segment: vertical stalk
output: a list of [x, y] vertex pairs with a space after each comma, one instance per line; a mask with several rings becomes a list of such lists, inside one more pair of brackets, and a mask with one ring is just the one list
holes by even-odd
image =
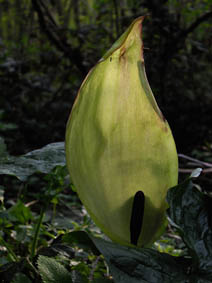
[[55, 203], [53, 203], [53, 213], [51, 222], [53, 225], [54, 219], [55, 221], [56, 212], [56, 208], [57, 204]]
[[117, 38], [120, 34], [119, 25], [119, 18], [118, 5], [116, 0], [113, 0], [114, 7], [115, 13], [115, 20], [116, 32], [116, 36]]
[[18, 260], [17, 256], [16, 255], [10, 247], [1, 236], [0, 241], [1, 244], [2, 242], [2, 245], [6, 247], [8, 254], [8, 255], [13, 262], [17, 262]]
[[41, 211], [40, 218], [39, 216], [38, 222], [36, 226], [35, 232], [32, 244], [31, 253], [31, 259], [33, 259], [34, 255], [35, 257], [37, 246], [39, 234], [41, 227], [42, 222], [44, 217], [45, 208], [43, 207]]

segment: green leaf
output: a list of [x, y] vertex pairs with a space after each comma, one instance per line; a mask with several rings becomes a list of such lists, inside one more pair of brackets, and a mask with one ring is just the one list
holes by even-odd
[[71, 245], [76, 244], [81, 248], [88, 250], [91, 250], [95, 255], [99, 255], [99, 251], [98, 250], [89, 236], [85, 231], [75, 231], [68, 233], [64, 234], [62, 238], [62, 242]]
[[75, 254], [75, 252], [73, 248], [67, 245], [61, 244], [52, 244], [51, 246], [40, 249], [39, 252], [41, 255], [54, 257], [59, 255], [60, 256], [70, 258], [74, 258]]
[[9, 214], [8, 215], [10, 220], [13, 221], [18, 221], [22, 224], [26, 224], [31, 218], [32, 220], [32, 215], [30, 210], [28, 206], [27, 208], [21, 201], [22, 200], [18, 200], [18, 202], [8, 210]]
[[168, 255], [169, 254], [160, 253], [152, 249], [145, 248], [141, 249], [126, 247], [116, 244], [97, 238], [91, 237], [97, 247], [103, 254], [113, 276], [116, 283], [141, 283], [146, 282], [150, 283], [169, 282], [187, 282], [187, 275], [184, 274], [182, 265], [177, 262], [175, 257]]
[[64, 146], [64, 142], [55, 143], [49, 144], [42, 148], [28, 153], [22, 156], [18, 157], [11, 157], [11, 156], [4, 158], [0, 159], [0, 174], [12, 175], [17, 177], [20, 181], [26, 181], [29, 176], [37, 172], [48, 174], [54, 167], [58, 166], [63, 166], [66, 164]]
[[60, 283], [58, 282], [67, 283], [72, 283], [71, 273], [68, 272], [65, 267], [55, 260], [55, 259], [48, 257], [40, 255], [38, 259], [38, 268], [42, 278], [43, 283]]
[[212, 281], [212, 222], [211, 213], [212, 199], [198, 190], [192, 182], [193, 175], [181, 184], [177, 186], [170, 189], [167, 196], [167, 200], [170, 206], [168, 213], [169, 216], [174, 223], [178, 229], [181, 235], [183, 240], [189, 249], [191, 256], [193, 256], [194, 263], [201, 273], [207, 276]]
[[18, 273], [14, 276], [14, 280], [13, 278], [12, 283], [29, 283], [33, 282], [24, 274], [22, 273]]

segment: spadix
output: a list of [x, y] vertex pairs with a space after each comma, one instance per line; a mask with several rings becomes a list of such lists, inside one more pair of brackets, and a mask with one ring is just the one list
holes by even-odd
[[165, 213], [167, 206], [165, 198], [168, 189], [177, 184], [178, 172], [178, 162], [175, 144], [168, 124], [157, 105], [147, 80], [145, 72], [143, 54], [143, 43], [141, 37], [143, 16], [134, 21], [124, 34], [119, 38], [111, 48], [88, 74], [81, 86], [75, 102], [67, 125], [66, 138], [66, 151], [67, 163], [71, 178], [79, 196], [95, 223], [101, 228], [104, 233], [114, 241], [127, 245], [147, 246], [154, 242], [164, 230], [166, 223]]

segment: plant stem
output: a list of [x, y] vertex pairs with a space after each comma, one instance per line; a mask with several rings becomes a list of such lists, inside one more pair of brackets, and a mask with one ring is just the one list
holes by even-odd
[[31, 254], [31, 258], [32, 260], [35, 255], [37, 246], [38, 238], [41, 226], [44, 216], [45, 208], [43, 207], [41, 211], [40, 218], [39, 216], [38, 222], [36, 226], [35, 232], [32, 244]]
[[17, 262], [18, 260], [17, 256], [16, 255], [10, 247], [1, 236], [0, 240], [0, 244], [2, 241], [3, 246], [5, 246], [8, 252], [9, 257], [10, 257], [13, 262]]
[[115, 13], [115, 19], [116, 33], [117, 38], [120, 34], [119, 27], [119, 18], [118, 5], [116, 0], [113, 0], [114, 7]]
[[51, 223], [52, 225], [55, 219], [56, 213], [56, 203], [53, 203], [53, 213]]

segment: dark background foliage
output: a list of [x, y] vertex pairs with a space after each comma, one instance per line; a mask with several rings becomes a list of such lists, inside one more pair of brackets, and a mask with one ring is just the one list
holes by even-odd
[[179, 152], [190, 153], [207, 148], [211, 153], [212, 135], [211, 125], [212, 111], [211, 81], [212, 71], [212, 4], [210, 0], [119, 0], [62, 0], [58, 1], [52, 0], [2, 0], [0, 4], [0, 87], [1, 91], [0, 102], [0, 134], [5, 140], [10, 154], [21, 154], [50, 143], [64, 140], [66, 122], [79, 86], [88, 71], [137, 16], [148, 14], [144, 22], [143, 29], [146, 68], [149, 81], [159, 105], [172, 129]]

